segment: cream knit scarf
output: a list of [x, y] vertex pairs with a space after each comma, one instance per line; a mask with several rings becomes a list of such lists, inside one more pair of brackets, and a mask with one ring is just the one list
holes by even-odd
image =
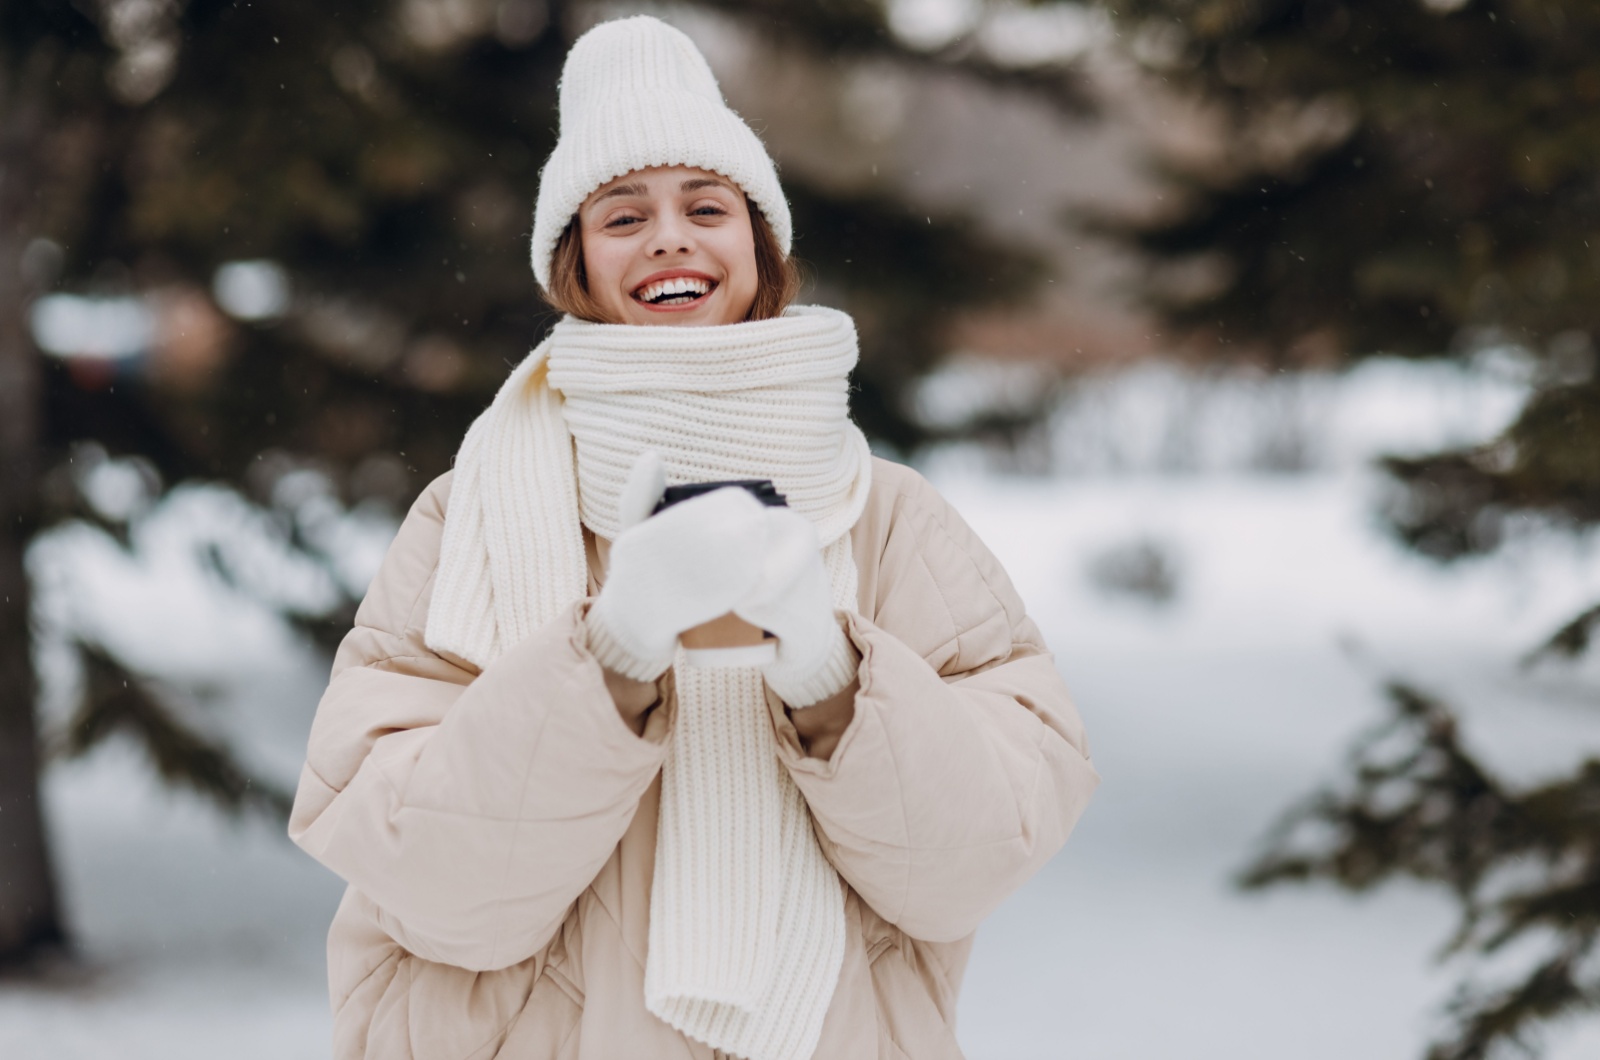
[[[871, 479], [866, 441], [848, 417], [847, 374], [858, 358], [854, 325], [846, 314], [820, 307], [792, 307], [780, 318], [715, 327], [595, 325], [566, 318], [512, 374], [466, 436], [457, 459], [425, 640], [431, 648], [452, 652], [482, 668], [587, 593], [587, 570], [580, 523], [601, 537], [616, 539], [620, 491], [634, 459], [647, 448], [661, 455], [669, 483], [768, 477], [817, 528], [837, 607], [856, 609], [857, 573], [847, 534], [863, 509]], [[806, 802], [777, 758], [759, 669], [689, 667], [680, 655], [675, 670], [678, 712], [664, 769], [645, 978], [648, 1009], [683, 1033], [725, 1052], [754, 1060], [803, 1060], [813, 1054], [841, 967], [845, 935], [842, 884], [819, 848]]]

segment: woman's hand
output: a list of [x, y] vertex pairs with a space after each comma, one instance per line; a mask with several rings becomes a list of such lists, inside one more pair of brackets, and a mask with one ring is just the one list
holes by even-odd
[[589, 648], [606, 669], [640, 682], [653, 682], [671, 663], [681, 632], [726, 614], [751, 592], [760, 576], [764, 541], [763, 506], [742, 488], [721, 489], [676, 505], [651, 518], [647, 515], [660, 490], [660, 462], [647, 452], [633, 468], [620, 507], [625, 527], [611, 546], [605, 582], [586, 619]]
[[760, 579], [750, 594], [734, 608], [737, 615], [777, 636], [776, 659], [763, 668], [767, 684], [791, 708], [812, 708], [839, 695], [855, 678], [860, 658], [844, 632], [833, 607], [831, 582], [822, 561], [816, 532], [810, 520], [787, 508], [764, 509], [765, 535]]

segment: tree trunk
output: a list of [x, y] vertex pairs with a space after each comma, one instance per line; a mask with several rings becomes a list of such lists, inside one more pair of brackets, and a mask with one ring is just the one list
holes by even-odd
[[26, 317], [34, 285], [23, 269], [23, 254], [33, 233], [32, 205], [38, 186], [34, 169], [44, 125], [43, 98], [28, 90], [28, 78], [10, 70], [0, 97], [0, 964], [18, 963], [45, 947], [65, 942], [40, 804], [35, 707], [36, 682], [31, 658], [28, 585], [23, 564], [24, 550], [36, 524], [41, 435], [41, 371]]

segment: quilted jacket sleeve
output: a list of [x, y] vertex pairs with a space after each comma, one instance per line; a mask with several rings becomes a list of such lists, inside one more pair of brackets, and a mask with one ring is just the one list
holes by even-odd
[[878, 558], [871, 615], [843, 615], [848, 633], [862, 654], [854, 718], [827, 762], [804, 757], [792, 725], [776, 710], [780, 755], [811, 806], [825, 852], [844, 878], [878, 914], [914, 938], [947, 943], [970, 935], [982, 919], [1061, 848], [1099, 782], [1080, 718], [1039, 633], [998, 562], [954, 511], [919, 475], [895, 468], [900, 484]]
[[437, 655], [424, 646], [423, 627], [443, 525], [446, 479], [426, 491], [407, 516], [335, 659], [331, 682], [317, 710], [289, 827], [290, 838], [375, 903], [382, 928], [404, 948], [424, 958], [480, 972], [509, 966], [535, 955], [554, 936], [568, 908], [609, 858], [664, 758], [667, 722], [661, 710], [653, 712], [642, 739], [624, 724], [580, 635], [583, 601], [475, 675], [466, 665]]

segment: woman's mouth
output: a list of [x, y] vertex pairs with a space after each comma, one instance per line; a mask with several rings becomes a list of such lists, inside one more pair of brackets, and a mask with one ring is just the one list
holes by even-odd
[[707, 298], [717, 287], [717, 282], [701, 277], [675, 277], [642, 285], [631, 294], [634, 299], [648, 307], [658, 309], [679, 309], [691, 307]]

